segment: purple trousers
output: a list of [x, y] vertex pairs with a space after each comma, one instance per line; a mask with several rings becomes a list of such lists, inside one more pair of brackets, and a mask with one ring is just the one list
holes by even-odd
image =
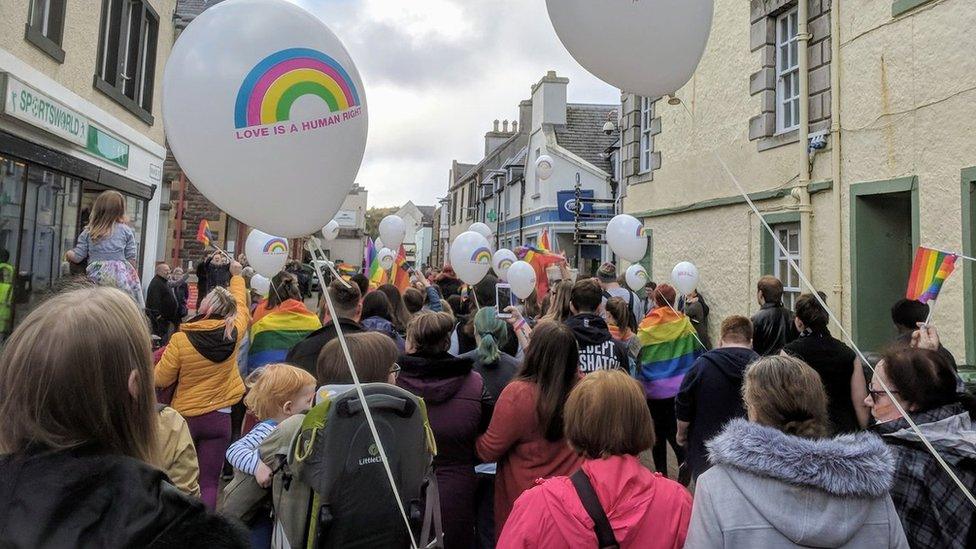
[[200, 474], [199, 481], [202, 502], [211, 510], [215, 510], [219, 489], [220, 476], [226, 452], [230, 444], [231, 434], [231, 414], [215, 411], [199, 416], [187, 418], [188, 427], [197, 452]]

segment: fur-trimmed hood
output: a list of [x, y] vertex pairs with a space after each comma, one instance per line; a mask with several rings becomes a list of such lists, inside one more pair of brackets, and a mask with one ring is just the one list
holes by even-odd
[[757, 528], [771, 529], [797, 545], [813, 547], [840, 547], [853, 541], [865, 527], [877, 525], [886, 508], [893, 510], [887, 496], [893, 480], [894, 460], [885, 444], [874, 434], [863, 433], [816, 440], [788, 435], [776, 429], [738, 419], [729, 423], [723, 432], [706, 444], [713, 467], [699, 479], [726, 495], [726, 512], [744, 521]]
[[877, 436], [867, 433], [852, 434], [817, 440], [788, 435], [777, 429], [750, 422], [744, 419], [736, 419], [729, 423], [723, 432], [707, 443], [712, 465], [721, 464], [764, 477], [770, 478], [798, 486], [814, 488], [835, 496], [850, 497], [880, 497], [890, 491], [894, 472], [894, 460], [884, 442]]

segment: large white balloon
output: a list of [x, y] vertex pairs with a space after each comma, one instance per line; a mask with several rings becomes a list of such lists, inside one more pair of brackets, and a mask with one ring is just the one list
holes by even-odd
[[492, 231], [490, 227], [484, 223], [480, 222], [477, 222], [470, 225], [468, 229], [470, 231], [478, 232], [480, 234], [490, 241], [492, 237]]
[[507, 282], [507, 273], [510, 267], [517, 261], [517, 257], [511, 250], [505, 249], [500, 249], [494, 253], [492, 259], [492, 267], [499, 279]]
[[543, 181], [549, 180], [554, 170], [554, 160], [548, 155], [542, 155], [537, 158], [535, 168], [536, 166], [536, 174], [539, 179]]
[[406, 232], [406, 226], [404, 221], [401, 217], [394, 215], [388, 215], [381, 220], [378, 228], [380, 237], [385, 246], [391, 249], [398, 249], [404, 240]]
[[671, 277], [675, 287], [679, 291], [681, 295], [688, 295], [696, 289], [699, 281], [699, 272], [696, 266], [689, 262], [685, 261], [677, 264], [672, 271]]
[[607, 241], [613, 252], [627, 261], [636, 262], [643, 258], [647, 249], [647, 239], [644, 234], [643, 223], [632, 216], [625, 214], [620, 214], [611, 219], [607, 226], [606, 233]]
[[303, 237], [317, 231], [335, 215], [359, 171], [365, 149], [368, 122], [367, 107], [362, 81], [353, 60], [333, 32], [315, 16], [287, 0], [235, 0], [217, 4], [196, 17], [181, 34], [169, 56], [163, 76], [163, 120], [168, 144], [190, 180], [211, 202], [245, 224], [286, 237]]
[[255, 274], [250, 280], [250, 287], [257, 292], [260, 296], [265, 297], [269, 296], [271, 283], [270, 279], [259, 274]]
[[450, 262], [455, 272], [462, 281], [470, 285], [476, 284], [484, 278], [490, 267], [492, 256], [487, 239], [482, 235], [474, 231], [467, 231], [457, 236], [450, 248]]
[[[604, 1], [583, 0], [547, 0], [549, 17], [558, 36], [571, 55], [587, 70], [602, 80], [626, 92], [654, 98], [675, 92], [690, 79], [702, 56], [710, 32], [713, 10], [713, 0], [623, 0]], [[621, 52], [640, 52], [632, 55], [621, 55]]]
[[323, 227], [321, 231], [326, 241], [330, 241], [335, 240], [338, 236], [340, 228], [338, 222], [332, 219], [325, 227]]
[[524, 261], [517, 261], [508, 269], [508, 281], [514, 294], [521, 299], [527, 299], [536, 288], [536, 274], [534, 268], [528, 263]]
[[382, 269], [387, 270], [391, 269], [393, 266], [395, 261], [396, 255], [393, 251], [388, 248], [382, 248], [378, 253], [379, 263]]
[[644, 267], [638, 264], [631, 264], [625, 272], [625, 280], [627, 285], [631, 290], [636, 292], [645, 287], [648, 281], [648, 275]]
[[287, 239], [281, 237], [270, 235], [254, 228], [248, 235], [245, 244], [245, 252], [249, 264], [258, 274], [271, 278], [278, 274], [284, 267], [288, 259], [289, 248]]

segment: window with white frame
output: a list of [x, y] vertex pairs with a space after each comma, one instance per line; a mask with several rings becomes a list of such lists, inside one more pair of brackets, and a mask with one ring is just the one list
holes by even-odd
[[651, 155], [653, 147], [652, 143], [651, 124], [653, 116], [652, 101], [647, 97], [640, 97], [640, 129], [639, 152], [639, 173], [645, 173], [651, 170]]
[[787, 132], [797, 128], [799, 124], [799, 103], [800, 99], [798, 57], [798, 43], [797, 39], [798, 25], [798, 11], [795, 7], [776, 18], [776, 69], [777, 75], [776, 98], [776, 123], [777, 133]]
[[778, 246], [774, 246], [774, 274], [783, 284], [784, 288], [783, 303], [787, 308], [794, 309], [795, 303], [802, 291], [799, 275], [789, 263], [790, 258], [802, 268], [800, 264], [800, 223], [786, 223], [772, 226], [778, 240], [786, 250], [787, 254]]

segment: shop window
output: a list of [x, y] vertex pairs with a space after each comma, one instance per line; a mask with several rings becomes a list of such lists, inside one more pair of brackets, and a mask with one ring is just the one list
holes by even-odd
[[29, 11], [28, 20], [25, 31], [25, 39], [46, 53], [59, 63], [63, 62], [65, 54], [62, 45], [63, 31], [66, 0], [31, 0]]
[[94, 83], [95, 87], [113, 99], [148, 124], [153, 124], [152, 105], [155, 74], [156, 47], [159, 18], [147, 0], [103, 0], [102, 7], [101, 30], [99, 55]]

